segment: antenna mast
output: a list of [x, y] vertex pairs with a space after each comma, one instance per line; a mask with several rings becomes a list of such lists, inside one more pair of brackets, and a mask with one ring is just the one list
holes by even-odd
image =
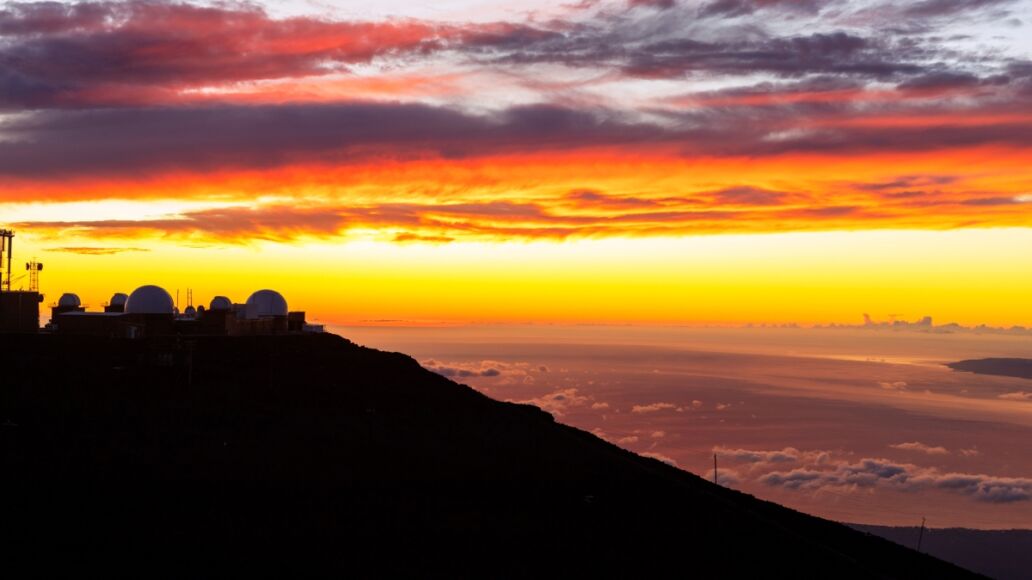
[[718, 454], [714, 453], [713, 458], [713, 465], [714, 469], [713, 474], [713, 481], [716, 485], [718, 482], [718, 476], [717, 459], [717, 455]]
[[923, 535], [925, 528], [926, 518], [922, 516], [922, 521], [920, 529], [919, 534], [917, 545], [917, 551], [920, 552], [922, 543]]

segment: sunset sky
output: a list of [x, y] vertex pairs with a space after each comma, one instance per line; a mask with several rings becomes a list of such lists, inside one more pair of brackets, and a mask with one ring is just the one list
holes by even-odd
[[46, 265], [40, 281], [49, 301], [72, 290], [93, 306], [145, 283], [242, 300], [254, 289], [272, 286], [315, 319], [340, 323], [522, 321], [686, 323], [859, 322], [861, 314], [1007, 326], [1032, 322], [1032, 3], [1024, 0], [634, 0], [369, 2], [281, 0], [263, 3], [57, 2], [0, 4], [0, 222], [16, 230], [16, 261], [37, 257]]

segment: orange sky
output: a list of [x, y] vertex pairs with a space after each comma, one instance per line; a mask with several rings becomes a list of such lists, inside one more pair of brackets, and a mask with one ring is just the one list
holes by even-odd
[[[891, 12], [796, 13], [771, 2], [736, 16], [698, 9], [605, 2], [557, 11], [553, 19], [440, 20], [419, 16], [281, 14], [258, 7], [129, 2], [117, 5], [11, 5], [0, 33], [0, 62], [12, 62], [0, 105], [0, 220], [17, 230], [17, 258], [44, 261], [43, 288], [49, 299], [73, 290], [97, 307], [111, 294], [149, 282], [242, 301], [251, 290], [272, 285], [317, 318], [333, 321], [534, 321], [704, 323], [857, 321], [862, 313], [1001, 325], [1032, 324], [1028, 247], [1032, 238], [1032, 67], [1026, 43], [981, 12], [964, 12], [972, 41], [952, 36], [954, 23], [914, 11], [902, 15], [938, 33], [884, 32]], [[662, 24], [690, 16], [706, 25], [672, 29]], [[756, 27], [748, 39], [736, 32], [744, 17]]]

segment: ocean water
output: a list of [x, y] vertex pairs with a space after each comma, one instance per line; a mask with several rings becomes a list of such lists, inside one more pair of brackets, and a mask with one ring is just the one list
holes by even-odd
[[1032, 528], [1032, 380], [978, 375], [950, 370], [943, 363], [970, 358], [1032, 356], [1032, 336], [970, 333], [942, 334], [884, 330], [515, 325], [509, 326], [397, 327], [330, 326], [330, 330], [363, 345], [410, 354], [426, 367], [501, 400], [529, 402], [549, 411], [560, 421], [594, 433], [625, 448], [660, 459], [712, 479], [715, 453], [719, 483], [810, 513], [846, 522], [915, 526], [925, 517], [931, 527]]

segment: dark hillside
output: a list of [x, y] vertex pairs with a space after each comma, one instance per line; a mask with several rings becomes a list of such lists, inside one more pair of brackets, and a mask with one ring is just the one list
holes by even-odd
[[362, 348], [333, 335], [195, 339], [191, 342], [119, 341], [61, 336], [0, 336], [0, 457], [6, 504], [0, 521], [6, 566], [30, 567], [38, 576], [73, 571], [81, 575], [137, 575], [294, 574], [315, 569], [340, 575], [482, 577], [582, 575], [629, 577], [667, 575], [712, 577], [970, 578], [962, 569], [875, 537], [719, 487], [663, 463], [624, 451], [583, 431], [558, 424], [536, 407], [498, 402], [426, 370], [407, 356]]

